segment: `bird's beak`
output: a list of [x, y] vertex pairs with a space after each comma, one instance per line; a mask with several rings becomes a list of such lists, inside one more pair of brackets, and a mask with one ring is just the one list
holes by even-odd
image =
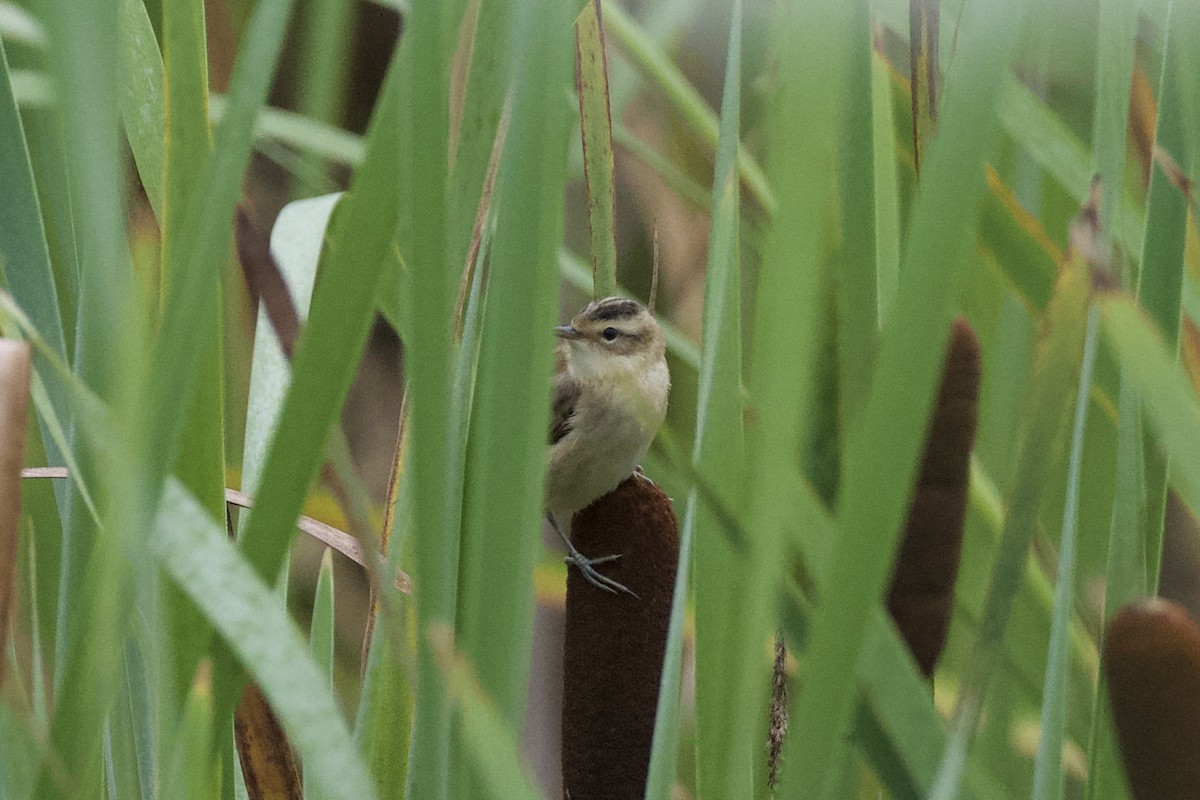
[[555, 334], [560, 338], [570, 340], [578, 340], [584, 338], [583, 334], [571, 325], [563, 325], [554, 327]]

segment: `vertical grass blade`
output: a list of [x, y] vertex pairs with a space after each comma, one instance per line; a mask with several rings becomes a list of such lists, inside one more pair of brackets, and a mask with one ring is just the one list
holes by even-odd
[[1065, 737], [1068, 671], [1068, 632], [1074, 610], [1074, 596], [1079, 500], [1084, 434], [1090, 400], [1092, 374], [1096, 358], [1099, 311], [1094, 305], [1088, 312], [1083, 358], [1075, 407], [1074, 421], [1068, 465], [1067, 490], [1058, 555], [1058, 569], [1048, 662], [1045, 673], [1040, 732], [1034, 770], [1032, 799], [1047, 800], [1063, 797], [1064, 788], [1062, 750]]
[[[821, 245], [832, 207], [838, 134], [855, 16], [851, 4], [787, 4], [777, 7], [772, 42], [779, 65], [780, 88], [773, 100], [767, 166], [778, 205], [766, 241], [757, 290], [749, 385], [753, 420], [747, 428], [747, 528], [755, 533], [749, 548], [747, 574], [754, 577], [745, 588], [738, 642], [726, 656], [736, 705], [744, 709], [754, 703], [767, 679], [761, 655], [774, 630], [774, 593], [780, 576], [789, 496], [797, 490], [792, 477], [805, 419], [812, 404], [822, 288]], [[745, 773], [737, 765], [762, 743], [763, 732], [751, 724], [755, 718], [744, 713], [734, 721], [733, 746], [723, 756], [726, 785], [705, 787], [712, 796], [736, 797], [746, 793], [734, 777]], [[786, 769], [781, 786], [816, 798], [807, 766], [785, 756]], [[791, 729], [790, 744], [817, 734], [808, 721]], [[826, 726], [825, 742], [837, 741]]]
[[[469, 0], [462, 11], [451, 67], [449, 153], [450, 172], [447, 193], [448, 264], [457, 272], [467, 263], [476, 239], [475, 224], [483, 195], [490, 192], [484, 187], [495, 178], [491, 164], [498, 128], [502, 128], [510, 92], [511, 69], [516, 56], [508, 36], [501, 35], [508, 27], [512, 2], [488, 2]], [[410, 237], [403, 237], [402, 248]], [[457, 14], [448, 25], [460, 18]]]
[[475, 664], [483, 690], [493, 699], [500, 719], [515, 729], [523, 717], [529, 665], [528, 651], [532, 630], [533, 596], [530, 575], [539, 541], [552, 360], [553, 334], [558, 294], [556, 256], [562, 233], [562, 190], [566, 175], [566, 150], [569, 116], [559, 99], [570, 78], [571, 40], [562, 33], [571, 26], [569, 3], [516, 4], [510, 23], [510, 45], [519, 55], [512, 78], [514, 93], [512, 118], [497, 181], [498, 208], [482, 327], [463, 512], [464, 541], [459, 631], [465, 655]]
[[914, 167], [918, 175], [928, 147], [932, 139], [937, 116], [939, 70], [939, 38], [940, 0], [909, 0], [910, 64]]
[[310, 649], [316, 662], [325, 674], [331, 691], [334, 685], [335, 651], [335, 602], [332, 551], [327, 548], [322, 556], [313, 605], [310, 632]]
[[[1104, 615], [1109, 619], [1124, 605], [1146, 592], [1145, 550], [1141, 538], [1144, 497], [1143, 458], [1141, 434], [1144, 429], [1138, 396], [1131, 380], [1123, 374], [1119, 384], [1117, 438], [1117, 469], [1106, 568]], [[1128, 796], [1118, 757], [1111, 713], [1106, 701], [1106, 676], [1102, 674], [1096, 688], [1090, 755], [1089, 798], [1123, 798]]]
[[[1176, 353], [1178, 349], [1183, 263], [1189, 199], [1184, 193], [1181, 181], [1191, 174], [1194, 144], [1185, 126], [1184, 87], [1191, 79], [1181, 73], [1187, 66], [1179, 51], [1191, 49], [1185, 37], [1190, 14], [1185, 3], [1172, 4], [1167, 25], [1167, 39], [1163, 57], [1154, 150], [1146, 212], [1146, 229], [1136, 290], [1138, 299], [1162, 332], [1169, 348]], [[1147, 448], [1144, 454], [1146, 506], [1142, 535], [1150, 589], [1157, 590], [1162, 553], [1163, 517], [1165, 511], [1168, 462], [1157, 449]]]
[[462, 728], [466, 752], [474, 766], [483, 777], [483, 796], [497, 800], [535, 800], [540, 796], [533, 788], [518, 755], [516, 738], [511, 725], [504, 719], [483, 690], [468, 660], [454, 650], [452, 631], [436, 624], [428, 633], [449, 691], [464, 717]]
[[[335, 125], [339, 122], [346, 101], [349, 60], [346, 55], [353, 38], [355, 19], [355, 5], [337, 0], [319, 0], [308, 5], [304, 21], [299, 62], [305, 65], [300, 80], [299, 111], [310, 118]], [[302, 194], [311, 195], [317, 190], [311, 183], [305, 183]], [[310, 157], [306, 161], [313, 167], [321, 169], [317, 159]]]
[[458, 553], [457, 534], [449, 525], [452, 505], [459, 503], [442, 488], [449, 461], [448, 410], [450, 402], [452, 310], [455, 268], [447, 257], [448, 55], [446, 48], [450, 26], [441, 0], [416, 0], [407, 21], [406, 38], [411, 40], [411, 105], [403, 110], [399, 137], [393, 147], [406, 142], [399, 166], [405, 179], [400, 201], [410, 219], [401, 221], [411, 238], [408, 262], [412, 270], [410, 307], [412, 326], [407, 352], [412, 432], [410, 458], [406, 468], [413, 471], [414, 578], [417, 588], [418, 645], [416, 703], [407, 796], [416, 800], [445, 798], [450, 774], [450, 716], [444, 679], [438, 669], [427, 636], [430, 624], [454, 624]]
[[[1100, 210], [1101, 230], [1107, 234], [1115, 211], [1120, 207], [1129, 121], [1130, 86], [1133, 72], [1138, 8], [1126, 0], [1107, 0], [1099, 5], [1095, 106], [1093, 121], [1093, 156], [1102, 191]], [[1121, 377], [1118, 402], [1116, 485], [1114, 491], [1106, 574], [1105, 616], [1110, 615], [1144, 589], [1146, 575], [1141, 535], [1141, 514], [1143, 501], [1141, 427], [1137, 398], [1128, 379]], [[1088, 792], [1091, 798], [1125, 798], [1127, 791], [1115, 749], [1110, 713], [1105, 702], [1104, 676], [1096, 687], [1090, 748]]]
[[173, 738], [174, 749], [169, 763], [163, 770], [166, 776], [161, 785], [143, 793], [143, 797], [162, 796], [169, 796], [183, 800], [209, 800], [213, 795], [214, 782], [208, 769], [209, 765], [215, 762], [208, 750], [211, 744], [213, 720], [209, 693], [206, 686], [198, 682], [192, 686], [180, 715], [178, 731]]
[[1122, 180], [1126, 149], [1130, 88], [1134, 59], [1134, 47], [1137, 30], [1137, 6], [1128, 0], [1105, 0], [1099, 4], [1099, 30], [1096, 63], [1096, 104], [1093, 120], [1093, 155], [1096, 173], [1100, 178], [1102, 194], [1100, 212], [1102, 230], [1108, 230], [1122, 197]]
[[883, 327], [890, 311], [897, 287], [901, 246], [899, 196], [895, 132], [891, 94], [891, 84], [887, 62], [882, 56], [873, 52], [871, 85], [873, 145], [875, 228], [877, 276], [876, 281], [878, 300], [877, 327]]
[[[839, 428], [844, 431], [852, 426], [869, 388], [873, 369], [881, 302], [877, 262], [876, 209], [875, 204], [877, 193], [889, 191], [886, 185], [877, 189], [876, 180], [872, 90], [873, 52], [868, 4], [855, 4], [854, 35], [850, 41], [849, 65], [844, 104], [843, 132], [839, 165], [839, 195], [844, 235], [837, 255], [836, 288], [838, 309], [837, 320]], [[913, 0], [914, 6], [926, 0]], [[894, 166], [894, 152], [889, 161]]]
[[[203, 4], [187, 0], [166, 0], [163, 5], [164, 170], [163, 174], [161, 299], [170, 298], [178, 270], [189, 268], [190, 247], [196, 247], [194, 234], [186, 229], [188, 204], [201, 189], [205, 167], [212, 151], [208, 123], [208, 67]], [[186, 413], [177, 405], [173, 413], [184, 418], [173, 472], [217, 520], [224, 516], [224, 372], [220, 290], [212, 281], [207, 289], [188, 299], [197, 308], [187, 337], [199, 351], [191, 391], [172, 399], [176, 405], [182, 400]], [[164, 635], [171, 637], [165, 651], [174, 662], [171, 669], [162, 664], [164, 696], [159, 701], [181, 706], [185, 700], [192, 672], [208, 644], [209, 635], [195, 609], [169, 584], [162, 591]], [[218, 268], [207, 267], [217, 274], [225, 252], [212, 252]]]
[[[0, 40], [0, 185], [7, 187], [6, 211], [0, 217], [0, 281], [43, 336], [55, 354], [64, 361], [68, 358], [63, 326], [41, 208], [23, 127], [12, 88], [4, 45]], [[61, 452], [51, 436], [43, 430], [43, 446], [49, 459], [55, 463], [61, 463]], [[66, 397], [53, 383], [50, 388], [55, 407], [66, 414]], [[40, 372], [45, 358], [35, 354], [34, 361]], [[64, 491], [59, 494], [60, 509], [64, 512], [66, 495]]]
[[588, 0], [576, 22], [576, 79], [585, 177], [587, 188], [595, 298], [608, 297], [615, 293], [617, 260], [615, 236], [615, 181], [612, 142], [612, 129], [608, 82], [608, 71], [600, 0]]
[[[663, 670], [646, 798], [669, 798], [678, 760], [679, 704], [684, 614], [693, 549], [695, 558], [697, 743], [696, 748], [697, 778], [700, 791], [737, 784], [747, 793], [752, 789], [752, 750], [731, 764], [724, 756], [737, 745], [729, 721], [740, 713], [729, 687], [735, 683], [728, 654], [737, 644], [740, 621], [736, 599], [749, 577], [743, 557], [719, 531], [717, 514], [693, 486], [688, 495], [682, 531], [671, 622]], [[725, 492], [720, 501], [727, 506], [734, 493], [731, 485], [741, 473], [744, 453], [741, 388], [741, 286], [739, 221], [740, 191], [736, 162], [740, 136], [742, 24], [742, 3], [736, 0], [732, 6], [716, 164], [714, 172], [705, 295], [704, 336], [697, 402], [696, 436], [692, 456], [693, 469], [709, 477]]]
[[[69, 183], [53, 201], [70, 210], [72, 235], [78, 266], [79, 306], [76, 318], [74, 359], [79, 376], [103, 398], [111, 400], [129, 386], [132, 369], [128, 343], [139, 341], [138, 317], [130, 313], [133, 283], [123, 235], [125, 201], [118, 151], [118, 57], [111, 43], [118, 41], [116, 1], [100, 0], [82, 6], [68, 1], [42, 5], [50, 45], [57, 98], [56, 112]], [[114, 644], [123, 639], [127, 564], [119, 554], [119, 535], [134, 536], [141, 531], [124, 530], [114, 536], [98, 538], [95, 521], [85, 512], [79, 495], [72, 491], [63, 547], [55, 653], [55, 711], [49, 736], [62, 768], [73, 775], [88, 796], [99, 796], [102, 725], [116, 690], [120, 648]], [[125, 476], [111, 469], [114, 455], [79, 437], [73, 443], [83, 482], [106, 489], [102, 504], [119, 495]], [[48, 799], [60, 794], [43, 762], [34, 796]]]
[[[249, 157], [257, 111], [265, 100], [293, 6], [293, 0], [268, 0], [257, 7], [235, 66], [228, 110], [222, 119], [211, 154], [204, 162], [203, 170], [180, 177], [181, 187], [171, 175], [173, 156], [168, 148], [167, 220], [171, 219], [171, 195], [176, 192], [186, 193], [176, 242], [164, 241], [164, 255], [168, 264], [161, 324], [140, 410], [147, 418], [140, 444], [145, 451], [149, 481], [145, 489], [151, 501], [184, 446], [186, 417], [177, 412], [178, 396], [191, 397], [202, 373], [214, 368], [220, 351], [210, 351], [208, 338], [195, 336], [196, 331], [206, 331], [217, 313], [211, 305], [231, 239], [231, 218], [241, 192], [241, 177]], [[193, 147], [179, 154], [180, 159], [196, 156], [203, 144], [194, 141]], [[168, 75], [174, 57], [166, 55]], [[212, 500], [206, 492], [202, 499], [207, 506]], [[168, 88], [168, 106], [175, 106]], [[179, 23], [185, 27], [190, 23], [185, 16]], [[210, 441], [197, 447], [215, 446]], [[172, 222], [166, 226], [170, 238]]]
[[[120, 111], [124, 129], [142, 186], [157, 219], [163, 222], [164, 204], [164, 69], [162, 56], [146, 6], [142, 0], [120, 0], [120, 26], [121, 80]], [[207, 75], [202, 79], [207, 86]], [[203, 128], [207, 132], [207, 120]]]
[[67, 354], [45, 229], [24, 130], [13, 93], [8, 62], [2, 40], [0, 43], [0, 144], [0, 181], [6, 188], [6, 211], [0, 218], [0, 277], [6, 290], [11, 294], [58, 355], [65, 359]]
[[[334, 574], [332, 552], [328, 547], [323, 553], [314, 596], [309, 634], [310, 651], [314, 660], [326, 679], [326, 686], [336, 700], [335, 676], [336, 660]], [[324, 800], [329, 797], [311, 776], [305, 774], [303, 781], [303, 796], [311, 800]]]

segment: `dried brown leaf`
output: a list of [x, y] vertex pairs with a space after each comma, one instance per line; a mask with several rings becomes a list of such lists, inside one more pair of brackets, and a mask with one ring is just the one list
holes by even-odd
[[303, 794], [297, 764], [284, 730], [257, 685], [252, 683], [246, 686], [236, 712], [234, 722], [235, 740], [249, 800], [302, 800]]
[[[300, 516], [297, 520], [296, 527], [302, 532], [318, 540], [365, 568], [365, 556], [363, 547], [359, 541], [349, 534], [325, 523], [307, 516]], [[68, 469], [62, 467], [34, 467], [20, 470], [20, 477], [24, 479], [39, 479], [43, 478], [64, 479], [69, 477]], [[227, 504], [249, 509], [253, 507], [253, 499], [238, 490], [225, 488], [225, 499]], [[397, 571], [395, 583], [397, 589], [407, 594], [412, 592], [412, 580], [405, 572]]]

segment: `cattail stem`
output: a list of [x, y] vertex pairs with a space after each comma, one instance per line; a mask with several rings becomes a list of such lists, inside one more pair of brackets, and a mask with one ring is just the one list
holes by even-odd
[[638, 595], [606, 592], [588, 583], [577, 569], [570, 567], [567, 579], [562, 748], [563, 796], [570, 799], [640, 800], [644, 795], [654, 727], [658, 690], [668, 629], [679, 546], [678, 524], [669, 499], [660, 488], [637, 474], [575, 516], [572, 525], [572, 541], [589, 558], [619, 553], [622, 558], [599, 566], [603, 573]]

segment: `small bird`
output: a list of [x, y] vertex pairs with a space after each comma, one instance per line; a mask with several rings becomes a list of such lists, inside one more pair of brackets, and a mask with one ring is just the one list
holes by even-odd
[[555, 327], [555, 334], [563, 340], [559, 345], [553, 386], [547, 474], [545, 484], [547, 518], [568, 547], [567, 562], [575, 564], [590, 583], [605, 590], [632, 593], [628, 588], [596, 571], [595, 565], [618, 559], [620, 554], [589, 558], [579, 553], [559, 524], [615, 488], [637, 470], [665, 416], [670, 383], [663, 332], [648, 309], [633, 299], [609, 297], [591, 302], [567, 325]]

